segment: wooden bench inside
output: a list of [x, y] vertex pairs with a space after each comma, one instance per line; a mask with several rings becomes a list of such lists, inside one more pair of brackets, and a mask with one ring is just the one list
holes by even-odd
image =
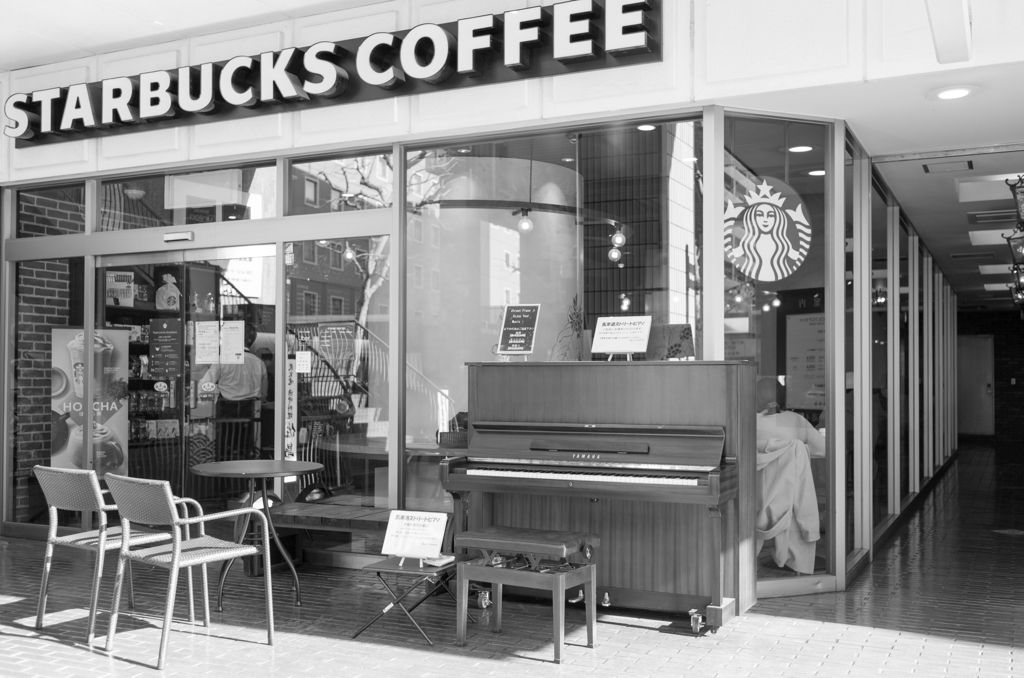
[[390, 509], [363, 506], [359, 503], [362, 498], [344, 495], [340, 495], [312, 502], [283, 503], [271, 507], [274, 523], [279, 528], [343, 531], [362, 530], [386, 530], [390, 514]]

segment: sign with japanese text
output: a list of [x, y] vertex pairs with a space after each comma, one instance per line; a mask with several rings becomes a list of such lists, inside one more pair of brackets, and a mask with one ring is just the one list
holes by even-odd
[[618, 354], [646, 353], [652, 322], [652, 316], [624, 316], [599, 318], [595, 327], [591, 353]]
[[447, 523], [447, 513], [400, 511], [391, 512], [382, 550], [382, 554], [413, 558], [435, 558], [439, 556]]
[[284, 453], [284, 460], [297, 460], [298, 416], [298, 382], [295, 359], [290, 357], [287, 361], [286, 373], [285, 412]]
[[810, 409], [819, 410], [825, 407], [826, 399], [827, 355], [826, 328], [825, 313], [789, 315], [786, 318], [786, 408], [791, 409]]

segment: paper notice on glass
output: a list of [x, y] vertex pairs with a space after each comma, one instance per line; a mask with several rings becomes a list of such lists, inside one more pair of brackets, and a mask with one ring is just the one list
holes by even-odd
[[312, 360], [312, 351], [297, 351], [295, 363], [296, 365], [296, 372], [300, 374], [310, 374], [312, 370], [311, 368]]
[[382, 554], [413, 558], [434, 558], [439, 557], [447, 521], [447, 513], [440, 513], [405, 511], [392, 511], [385, 536]]
[[219, 328], [219, 321], [197, 321], [195, 325], [195, 359], [197, 364], [219, 364], [220, 349]]
[[652, 316], [599, 317], [595, 329], [591, 353], [619, 354], [646, 353], [652, 322]]
[[244, 364], [244, 321], [223, 321], [220, 328], [220, 364]]

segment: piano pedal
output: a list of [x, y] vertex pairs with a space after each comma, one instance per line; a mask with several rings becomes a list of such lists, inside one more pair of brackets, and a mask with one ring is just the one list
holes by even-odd
[[585, 591], [581, 588], [578, 593], [575, 597], [567, 600], [568, 603], [576, 604], [585, 601]]
[[610, 594], [606, 591], [604, 594], [602, 599], [600, 603], [601, 606], [606, 608], [611, 606]]

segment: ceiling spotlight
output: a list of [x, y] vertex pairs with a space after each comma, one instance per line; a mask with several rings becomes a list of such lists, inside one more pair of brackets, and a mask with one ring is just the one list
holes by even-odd
[[613, 246], [617, 248], [621, 248], [626, 242], [626, 237], [620, 230], [616, 230], [616, 231], [611, 237], [611, 242]]
[[777, 308], [781, 307], [782, 303], [780, 299], [776, 296], [771, 301], [771, 306]]
[[637, 127], [637, 130], [647, 132], [656, 130], [656, 125], [646, 124], [642, 124]]
[[609, 250], [607, 255], [609, 260], [614, 263], [619, 262], [622, 257], [622, 251], [615, 247], [614, 247]]
[[813, 170], [808, 172], [808, 175], [816, 177], [825, 176], [826, 174], [825, 170]]
[[928, 93], [925, 98], [936, 100], [943, 100], [947, 101], [966, 97], [976, 92], [981, 88], [971, 85], [957, 85], [938, 89]]
[[812, 146], [803, 145], [799, 146], [794, 146], [787, 149], [791, 152], [796, 153], [804, 153], [813, 150]]

